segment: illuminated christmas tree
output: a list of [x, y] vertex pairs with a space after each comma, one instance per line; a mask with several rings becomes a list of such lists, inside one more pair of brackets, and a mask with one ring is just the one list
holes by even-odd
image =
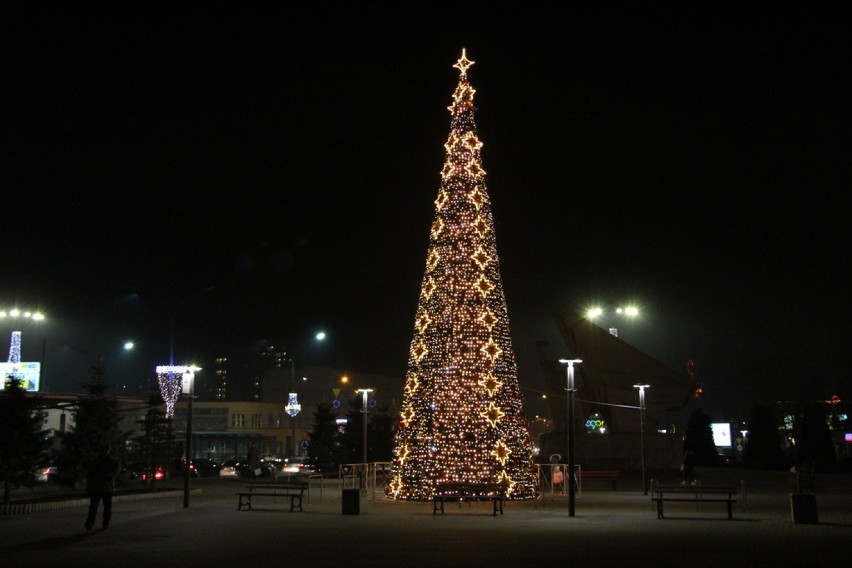
[[452, 116], [445, 160], [432, 224], [425, 271], [416, 313], [403, 397], [400, 423], [396, 434], [389, 496], [398, 499], [429, 499], [437, 485], [444, 482], [504, 483], [511, 499], [529, 499], [537, 496], [538, 484], [532, 453], [532, 438], [527, 429], [499, 267], [494, 227], [480, 151], [483, 146], [477, 135], [474, 117], [473, 90], [466, 74], [473, 63], [463, 54], [455, 65], [461, 73], [450, 110]]

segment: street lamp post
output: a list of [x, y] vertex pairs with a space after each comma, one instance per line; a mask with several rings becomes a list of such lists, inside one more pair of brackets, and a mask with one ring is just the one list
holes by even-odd
[[567, 365], [567, 370], [568, 416], [567, 430], [568, 450], [568, 494], [569, 514], [570, 518], [575, 516], [575, 495], [576, 485], [574, 455], [574, 394], [576, 391], [574, 381], [574, 364], [583, 362], [579, 359], [560, 359], [559, 362]]
[[367, 388], [369, 389], [357, 389], [355, 393], [360, 392], [362, 395], [362, 400], [363, 426], [362, 456], [364, 467], [361, 483], [362, 488], [366, 488], [366, 479], [368, 475], [367, 456], [367, 434], [368, 430], [367, 426], [368, 402], [368, 397], [369, 393], [373, 392], [373, 389]]
[[361, 412], [363, 413], [363, 442], [362, 453], [363, 463], [367, 465], [367, 425], [368, 403], [368, 394], [374, 391], [372, 389], [359, 389], [355, 391], [362, 393], [362, 408]]
[[644, 423], [645, 397], [645, 389], [650, 387], [650, 385], [644, 384], [637, 384], [633, 387], [639, 389], [639, 397], [640, 403], [639, 407], [640, 415], [640, 457], [641, 465], [643, 496], [648, 494], [646, 482], [646, 470], [645, 447], [644, 432], [645, 428]]
[[194, 386], [195, 372], [201, 369], [197, 367], [188, 367], [183, 371], [182, 384], [182, 391], [184, 395], [188, 396], [185, 453], [184, 476], [184, 486], [183, 507], [188, 509], [189, 505], [190, 484], [192, 453], [192, 419], [194, 392]]
[[[78, 347], [69, 344], [65, 344], [65, 347], [72, 350], [92, 358], [96, 360], [96, 365], [92, 369], [96, 377], [100, 380], [103, 374], [103, 364], [105, 356], [103, 354], [95, 355]], [[134, 349], [135, 345], [132, 341], [126, 341], [120, 348], [107, 354], [109, 355], [121, 351], [127, 352]]]
[[293, 356], [290, 357], [291, 371], [291, 391], [288, 396], [288, 402], [285, 408], [285, 412], [290, 416], [291, 422], [291, 442], [292, 448], [287, 454], [292, 457], [296, 455], [296, 436], [295, 419], [301, 410], [301, 406], [298, 402], [298, 396], [295, 390], [295, 369]]
[[[289, 358], [291, 368], [291, 390], [288, 396], [288, 402], [285, 408], [285, 412], [291, 417], [291, 439], [292, 449], [289, 453], [290, 456], [296, 456], [296, 427], [295, 418], [301, 410], [301, 406], [298, 401], [298, 395], [295, 388], [295, 366], [293, 353]], [[325, 332], [317, 332], [313, 339], [315, 341], [323, 341], [326, 337]]]

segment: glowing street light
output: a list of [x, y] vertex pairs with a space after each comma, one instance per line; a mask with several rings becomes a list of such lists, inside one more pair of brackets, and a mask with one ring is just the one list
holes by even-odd
[[[611, 311], [617, 316], [631, 319], [639, 316], [639, 308], [634, 305], [629, 305], [625, 306], [617, 306]], [[586, 310], [586, 318], [590, 320], [595, 320], [601, 318], [606, 315], [607, 311], [602, 307], [598, 306], [594, 306]], [[609, 327], [608, 330], [610, 334], [616, 337], [618, 336], [618, 327]]]

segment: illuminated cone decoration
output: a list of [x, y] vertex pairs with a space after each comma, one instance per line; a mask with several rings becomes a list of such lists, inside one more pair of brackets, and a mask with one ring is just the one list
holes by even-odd
[[415, 317], [399, 426], [396, 432], [392, 472], [388, 493], [393, 499], [430, 499], [437, 485], [443, 482], [503, 483], [511, 499], [531, 499], [537, 496], [538, 484], [532, 453], [532, 438], [527, 428], [511, 339], [507, 307], [501, 280], [494, 227], [480, 151], [482, 147], [474, 120], [473, 89], [468, 81], [467, 71], [472, 64], [464, 52], [455, 66], [461, 73], [450, 110], [452, 116], [445, 160], [431, 230], [425, 270]]

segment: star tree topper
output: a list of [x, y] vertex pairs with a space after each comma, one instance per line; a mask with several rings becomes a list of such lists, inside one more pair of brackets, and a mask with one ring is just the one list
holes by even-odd
[[462, 75], [466, 75], [466, 70], [476, 62], [467, 59], [466, 57], [465, 48], [463, 48], [461, 57], [453, 67], [458, 68]]

